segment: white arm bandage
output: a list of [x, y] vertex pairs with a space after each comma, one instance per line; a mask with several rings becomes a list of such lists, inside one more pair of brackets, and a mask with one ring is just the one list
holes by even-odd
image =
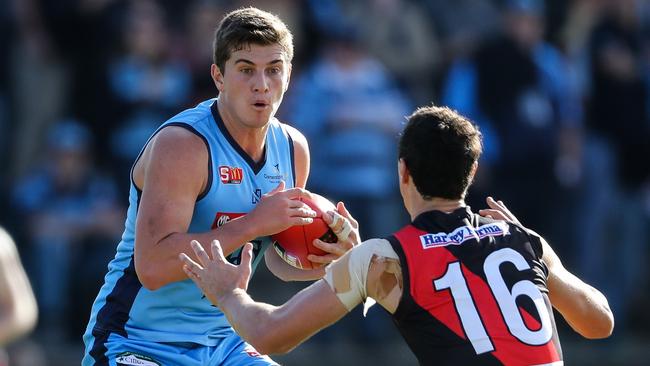
[[347, 309], [351, 310], [367, 298], [367, 279], [370, 266], [373, 257], [379, 257], [390, 258], [398, 260], [398, 257], [388, 241], [383, 239], [370, 239], [353, 248], [342, 257], [338, 259], [326, 268], [326, 273], [324, 279], [330, 286]]

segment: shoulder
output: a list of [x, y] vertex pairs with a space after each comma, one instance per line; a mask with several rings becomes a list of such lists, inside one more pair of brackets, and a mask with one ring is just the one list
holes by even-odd
[[167, 177], [172, 177], [176, 180], [180, 180], [201, 177], [201, 181], [207, 179], [207, 166], [209, 159], [207, 142], [202, 136], [191, 130], [177, 125], [162, 127], [146, 146], [142, 156], [136, 163], [133, 176], [137, 186], [142, 189], [145, 178], [151, 174], [151, 178], [158, 180], [162, 177], [161, 174]]
[[286, 132], [288, 136], [293, 142], [294, 148], [299, 149], [297, 148], [303, 149], [308, 151], [308, 142], [306, 138], [299, 130], [292, 126], [288, 124], [284, 123], [279, 123]]
[[207, 153], [207, 148], [205, 138], [197, 131], [190, 126], [170, 125], [162, 128], [152, 139], [150, 143], [151, 150], [158, 152], [166, 152], [183, 156], [192, 155], [198, 153]]

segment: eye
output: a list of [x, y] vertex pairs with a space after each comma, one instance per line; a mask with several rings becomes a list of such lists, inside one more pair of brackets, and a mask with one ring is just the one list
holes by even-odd
[[272, 67], [268, 69], [268, 73], [271, 74], [275, 75], [276, 74], [280, 74], [282, 70], [281, 69], [280, 67]]
[[240, 72], [244, 74], [251, 74], [253, 73], [253, 69], [251, 68], [245, 67], [247, 68], [244, 68], [240, 69]]

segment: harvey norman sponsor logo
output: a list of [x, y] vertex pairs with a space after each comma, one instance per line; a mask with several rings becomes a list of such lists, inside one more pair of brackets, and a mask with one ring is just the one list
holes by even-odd
[[420, 236], [420, 239], [423, 249], [427, 249], [451, 245], [459, 245], [468, 240], [474, 239], [479, 240], [489, 236], [503, 236], [509, 234], [509, 227], [507, 223], [503, 222], [496, 222], [480, 226], [477, 228], [466, 226], [456, 228], [452, 233], [428, 233]]

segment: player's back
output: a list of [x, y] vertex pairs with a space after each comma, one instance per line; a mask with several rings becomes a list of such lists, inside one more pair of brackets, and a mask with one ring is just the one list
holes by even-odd
[[547, 269], [542, 260], [542, 249], [540, 238], [519, 226], [484, 218], [474, 214], [466, 207], [448, 214], [438, 211], [429, 211], [418, 216], [412, 223], [388, 238], [400, 258], [404, 282], [402, 298], [393, 318], [403, 336], [422, 364], [451, 365], [523, 365], [562, 364], [562, 355], [546, 284]]

